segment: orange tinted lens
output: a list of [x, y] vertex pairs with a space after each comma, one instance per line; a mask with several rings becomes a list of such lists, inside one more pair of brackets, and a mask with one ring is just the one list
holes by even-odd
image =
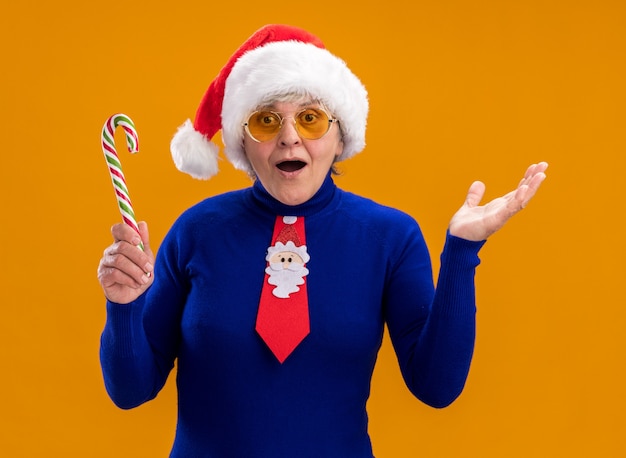
[[328, 130], [330, 125], [328, 115], [322, 110], [314, 108], [307, 108], [296, 115], [295, 119], [298, 132], [303, 138], [312, 139], [318, 139], [325, 135]]
[[252, 114], [249, 119], [247, 125], [250, 135], [258, 141], [267, 141], [274, 137], [280, 129], [281, 125], [281, 120], [278, 114], [268, 111], [260, 111]]

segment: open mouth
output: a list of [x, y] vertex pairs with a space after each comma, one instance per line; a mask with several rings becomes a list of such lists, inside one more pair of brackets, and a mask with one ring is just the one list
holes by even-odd
[[284, 161], [277, 164], [277, 167], [281, 170], [287, 172], [294, 172], [301, 169], [306, 166], [306, 163], [302, 161], [296, 160], [294, 161]]

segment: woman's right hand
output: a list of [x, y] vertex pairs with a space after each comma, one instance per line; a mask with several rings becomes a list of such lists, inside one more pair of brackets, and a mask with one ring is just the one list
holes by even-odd
[[[145, 222], [139, 223], [140, 236], [131, 227], [123, 223], [115, 224], [111, 230], [115, 242], [105, 250], [98, 268], [98, 278], [106, 297], [109, 301], [121, 304], [127, 304], [138, 298], [153, 282], [154, 256], [149, 245], [149, 239], [148, 228]], [[140, 250], [140, 243], [143, 243], [144, 251]]]

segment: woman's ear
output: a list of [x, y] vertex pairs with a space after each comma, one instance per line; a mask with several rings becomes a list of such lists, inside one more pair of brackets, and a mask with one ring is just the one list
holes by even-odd
[[343, 152], [344, 144], [342, 139], [340, 139], [338, 143], [336, 152], [335, 157], [335, 161], [337, 161]]

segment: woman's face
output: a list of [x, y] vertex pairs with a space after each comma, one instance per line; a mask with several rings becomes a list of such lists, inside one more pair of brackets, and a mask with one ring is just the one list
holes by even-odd
[[321, 108], [317, 102], [304, 104], [289, 102], [276, 102], [262, 109], [280, 113], [284, 120], [278, 134], [272, 139], [261, 142], [254, 141], [248, 134], [244, 134], [244, 149], [256, 175], [265, 189], [276, 199], [285, 205], [298, 205], [310, 199], [320, 188], [336, 158], [342, 153], [343, 147], [339, 128], [336, 122], [331, 123], [329, 131], [321, 138], [313, 140], [303, 138], [299, 135], [292, 117], [306, 107]]

